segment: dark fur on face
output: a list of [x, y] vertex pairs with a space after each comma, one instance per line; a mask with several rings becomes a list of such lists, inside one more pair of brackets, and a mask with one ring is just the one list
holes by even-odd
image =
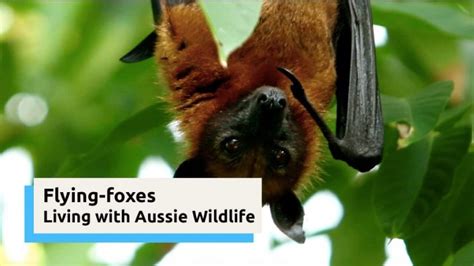
[[301, 172], [305, 150], [302, 133], [294, 123], [291, 111], [288, 107], [287, 99], [283, 91], [275, 87], [263, 86], [242, 99], [232, 106], [215, 114], [206, 126], [203, 139], [198, 153], [205, 165], [206, 172], [211, 176], [222, 177], [262, 177], [265, 189], [263, 199], [265, 203], [285, 192], [284, 190], [295, 187]]

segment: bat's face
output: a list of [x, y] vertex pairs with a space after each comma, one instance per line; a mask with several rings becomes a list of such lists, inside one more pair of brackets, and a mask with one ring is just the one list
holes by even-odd
[[293, 121], [291, 111], [288, 106], [285, 93], [276, 87], [263, 86], [242, 99], [232, 106], [214, 115], [205, 128], [199, 153], [206, 165], [205, 170], [208, 175], [223, 177], [263, 177], [263, 184], [265, 188], [263, 197], [265, 202], [281, 193], [286, 189], [291, 189], [297, 182], [301, 172], [305, 148], [302, 134], [299, 128]]

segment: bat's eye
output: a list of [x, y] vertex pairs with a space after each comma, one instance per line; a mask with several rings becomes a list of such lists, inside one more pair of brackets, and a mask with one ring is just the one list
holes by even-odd
[[272, 150], [272, 157], [274, 164], [275, 167], [283, 167], [287, 165], [290, 159], [290, 157], [289, 152], [285, 149], [279, 148]]
[[223, 141], [223, 147], [228, 153], [233, 154], [237, 153], [239, 150], [240, 152], [241, 144], [240, 140], [234, 137], [232, 137], [227, 139]]

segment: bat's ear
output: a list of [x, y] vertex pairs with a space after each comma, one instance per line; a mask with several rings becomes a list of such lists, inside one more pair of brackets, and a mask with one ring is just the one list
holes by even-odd
[[270, 207], [272, 216], [274, 222], [281, 231], [289, 237], [299, 243], [305, 243], [305, 233], [302, 228], [303, 224], [304, 212], [303, 208], [299, 200], [293, 192], [289, 191], [277, 200], [270, 203]]
[[199, 157], [195, 157], [195, 158], [188, 159], [181, 163], [175, 172], [174, 177], [177, 178], [198, 177], [209, 177], [205, 170], [205, 161]]

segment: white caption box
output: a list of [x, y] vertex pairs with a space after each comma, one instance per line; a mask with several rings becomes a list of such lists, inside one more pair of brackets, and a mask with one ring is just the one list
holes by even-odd
[[194, 178], [160, 179], [110, 178], [35, 178], [34, 183], [34, 233], [41, 233], [225, 233], [259, 233], [261, 226], [261, 178]]

